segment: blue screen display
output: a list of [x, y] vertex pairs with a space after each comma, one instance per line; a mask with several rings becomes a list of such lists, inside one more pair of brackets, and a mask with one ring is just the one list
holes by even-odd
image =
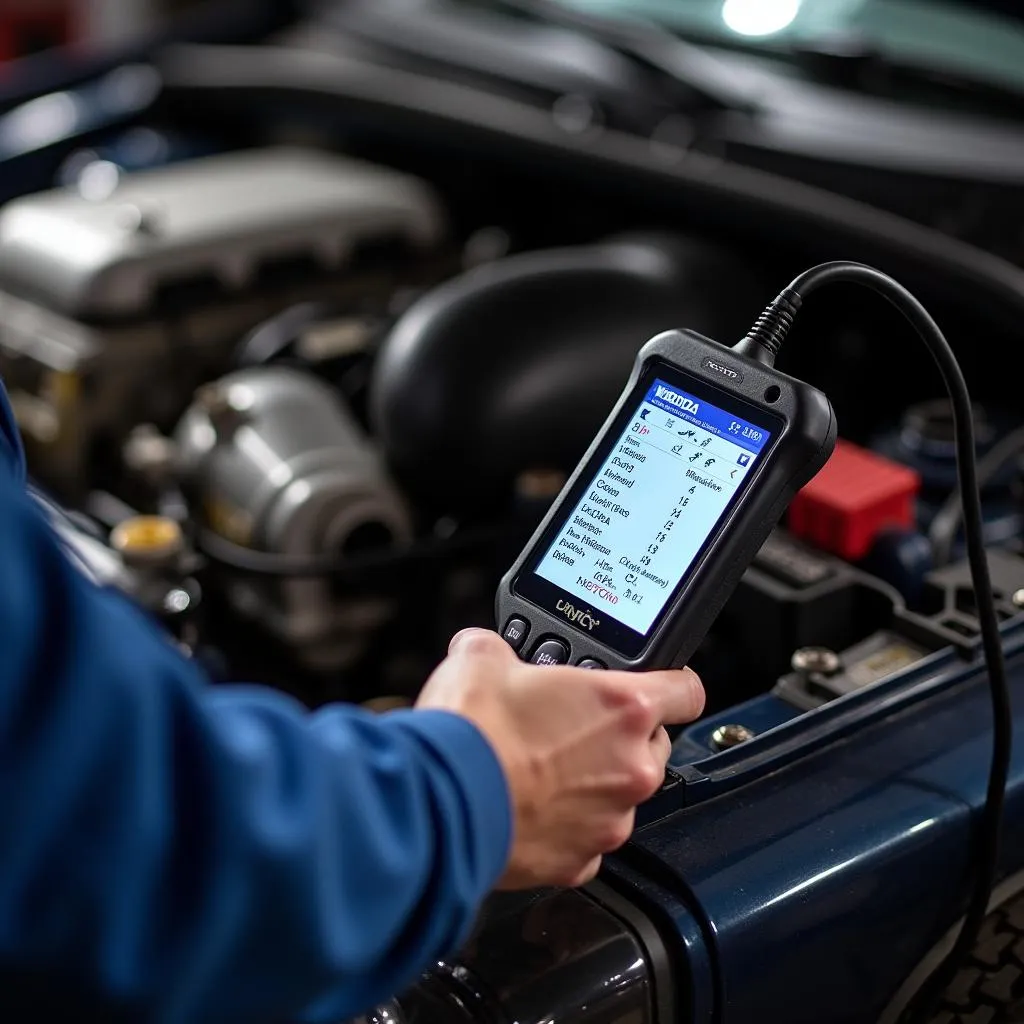
[[598, 616], [602, 612], [640, 634], [646, 634], [691, 566], [771, 439], [771, 432], [656, 378], [533, 572], [577, 598]]

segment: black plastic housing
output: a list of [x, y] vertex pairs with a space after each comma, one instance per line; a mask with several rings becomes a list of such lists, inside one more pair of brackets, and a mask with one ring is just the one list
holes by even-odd
[[[837, 428], [833, 410], [826, 396], [815, 388], [693, 332], [669, 331], [652, 338], [639, 352], [629, 379], [609, 417], [517, 560], [501, 581], [495, 602], [499, 629], [515, 616], [530, 624], [519, 653], [528, 660], [540, 642], [556, 637], [569, 647], [569, 664], [592, 657], [609, 668], [632, 669], [680, 666], [688, 661], [796, 492], [818, 472], [834, 450]], [[627, 404], [636, 401], [635, 388], [653, 363], [666, 363], [724, 394], [743, 400], [782, 424], [780, 431], [756, 466], [738, 500], [725, 512], [706, 546], [656, 619], [639, 654], [626, 656], [516, 593], [516, 582], [556, 524], [570, 511], [577, 481], [595, 471], [609, 433], [615, 430]]]

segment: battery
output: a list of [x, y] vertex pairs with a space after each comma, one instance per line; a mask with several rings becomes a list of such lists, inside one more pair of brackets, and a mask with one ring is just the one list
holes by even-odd
[[847, 441], [839, 440], [832, 456], [822, 469], [792, 500], [788, 516], [788, 525], [791, 532], [813, 546], [852, 562], [859, 561], [867, 555], [879, 533], [893, 527], [912, 528], [915, 524], [916, 499], [921, 487], [921, 478], [914, 470]]

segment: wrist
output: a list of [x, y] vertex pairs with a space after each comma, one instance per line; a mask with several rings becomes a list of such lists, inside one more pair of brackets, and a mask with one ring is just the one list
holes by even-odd
[[486, 731], [469, 716], [449, 709], [420, 707], [410, 711], [393, 712], [388, 716], [395, 724], [416, 734], [444, 764], [462, 795], [467, 817], [466, 831], [482, 873], [485, 892], [492, 888], [505, 871], [512, 849], [514, 812], [511, 789], [505, 767]]

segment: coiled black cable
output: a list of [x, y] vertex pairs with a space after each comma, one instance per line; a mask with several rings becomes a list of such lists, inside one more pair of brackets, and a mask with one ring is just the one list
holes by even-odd
[[989, 682], [993, 717], [992, 754], [984, 812], [977, 827], [973, 886], [962, 925], [952, 948], [903, 1009], [901, 1024], [927, 1019], [958, 969], [975, 944], [984, 921], [997, 872], [1005, 793], [1012, 745], [1012, 715], [1000, 632], [985, 547], [971, 400], [959, 365], [946, 338], [925, 308], [905, 287], [876, 269], [858, 263], [834, 262], [817, 266], [799, 275], [769, 306], [740, 345], [745, 351], [760, 347], [759, 359], [772, 363], [802, 302], [812, 293], [828, 283], [851, 283], [868, 287], [888, 300], [913, 326], [937, 364], [952, 402], [961, 510], [968, 557]]

